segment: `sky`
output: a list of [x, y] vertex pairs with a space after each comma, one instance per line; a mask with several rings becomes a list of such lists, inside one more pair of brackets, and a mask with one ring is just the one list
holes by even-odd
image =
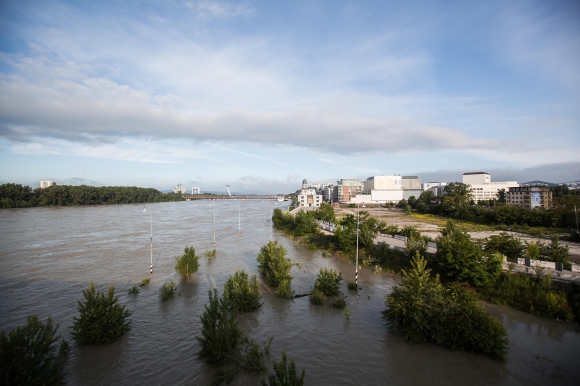
[[311, 182], [335, 182], [341, 178], [367, 178], [374, 175], [417, 175], [425, 181], [461, 181], [462, 172], [490, 172], [492, 180], [566, 182], [580, 179], [580, 2], [576, 1], [240, 1], [49, 1], [0, 1], [0, 183], [16, 183], [38, 187], [38, 181], [50, 179], [60, 184], [117, 185], [171, 189], [179, 183], [207, 191], [224, 191], [227, 183], [234, 192], [283, 193], [299, 189], [303, 178]]

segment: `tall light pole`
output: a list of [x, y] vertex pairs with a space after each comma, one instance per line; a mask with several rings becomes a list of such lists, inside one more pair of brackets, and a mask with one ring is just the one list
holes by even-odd
[[359, 216], [360, 208], [361, 207], [357, 208], [357, 223], [356, 234], [357, 238], [356, 243], [356, 259], [355, 278], [355, 284], [357, 288], [357, 292], [358, 290], [358, 269], [359, 249]]
[[148, 209], [150, 213], [150, 252], [151, 261], [150, 264], [150, 271], [151, 275], [153, 272], [152, 253], [152, 211], [150, 207], [145, 206], [143, 210], [145, 213], [147, 210]]
[[578, 218], [577, 210], [576, 205], [574, 205], [574, 209], [576, 221], [577, 228], [577, 232], [579, 231]]
[[238, 201], [239, 211], [239, 227], [238, 234], [239, 234], [243, 233], [241, 231], [241, 211], [240, 207], [241, 203], [242, 202]]

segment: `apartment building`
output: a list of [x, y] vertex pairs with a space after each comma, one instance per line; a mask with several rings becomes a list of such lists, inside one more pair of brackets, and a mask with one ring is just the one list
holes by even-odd
[[52, 186], [56, 185], [56, 183], [51, 180], [44, 180], [39, 182], [39, 188], [43, 189]]
[[511, 187], [506, 193], [506, 204], [512, 206], [516, 206], [529, 209], [540, 208], [550, 208], [552, 201], [552, 192], [549, 187], [541, 186], [522, 186], [520, 187]]
[[323, 201], [322, 198], [324, 196], [317, 194], [316, 189], [312, 188], [305, 188], [307, 189], [302, 189], [298, 195], [298, 203], [300, 207], [319, 207]]
[[344, 178], [339, 181], [337, 181], [337, 185], [333, 186], [336, 193], [334, 201], [341, 203], [347, 203], [351, 202], [351, 199], [362, 193], [363, 188], [358, 178]]

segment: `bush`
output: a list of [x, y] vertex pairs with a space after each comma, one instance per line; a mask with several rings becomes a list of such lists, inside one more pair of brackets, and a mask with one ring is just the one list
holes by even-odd
[[344, 307], [346, 308], [343, 308], [342, 313], [348, 321], [350, 318], [350, 311], [348, 307]]
[[61, 337], [56, 335], [59, 325], [54, 326], [52, 319], [48, 317], [46, 324], [40, 321], [36, 315], [27, 316], [27, 324], [23, 327], [18, 327], [7, 334], [2, 330], [0, 334], [0, 384], [7, 385], [59, 385], [64, 384], [64, 363], [68, 350], [68, 344], [63, 339], [59, 345], [57, 344]]
[[128, 290], [128, 294], [135, 295], [139, 294], [140, 290], [139, 286], [135, 285]]
[[210, 260], [214, 258], [216, 254], [216, 250], [215, 247], [212, 251], [208, 250], [205, 251], [205, 255], [208, 260]]
[[346, 307], [346, 301], [344, 296], [341, 296], [333, 301], [329, 307], [337, 309], [345, 309]]
[[107, 295], [96, 290], [92, 281], [89, 288], [82, 291], [86, 302], [78, 302], [79, 317], [73, 317], [72, 336], [77, 344], [84, 345], [92, 345], [109, 344], [118, 340], [123, 334], [131, 329], [131, 322], [126, 319], [132, 314], [123, 306], [118, 303], [118, 297], [115, 296], [115, 289], [111, 285], [108, 289]]
[[201, 348], [197, 354], [199, 358], [210, 364], [217, 366], [222, 366], [233, 359], [232, 352], [238, 345], [242, 338], [242, 333], [235, 320], [236, 312], [230, 301], [224, 297], [218, 297], [218, 293], [215, 288], [212, 295], [212, 291], [208, 291], [209, 297], [209, 304], [204, 306], [205, 309], [201, 317], [202, 328], [201, 332], [202, 336], [196, 338], [200, 344]]
[[186, 277], [190, 276], [193, 273], [197, 272], [199, 265], [199, 256], [195, 255], [195, 248], [186, 246], [184, 250], [184, 254], [180, 256], [175, 257], [176, 262], [175, 267], [176, 270], [181, 276]]
[[486, 252], [498, 252], [506, 256], [509, 261], [516, 262], [517, 258], [521, 257], [525, 248], [523, 243], [517, 238], [512, 236], [505, 232], [503, 232], [498, 235], [492, 235], [486, 243], [485, 248]]
[[430, 277], [430, 270], [425, 268], [427, 263], [423, 257], [417, 255], [411, 262], [412, 267], [408, 272], [403, 270], [403, 285], [394, 287], [392, 293], [387, 296], [385, 304], [388, 308], [383, 313], [383, 317], [391, 328], [401, 331], [406, 340], [417, 342], [433, 341], [451, 350], [462, 349], [478, 353], [483, 353], [497, 360], [504, 361], [508, 343], [506, 331], [500, 322], [485, 312], [484, 308], [478, 302], [477, 294], [472, 290], [467, 289], [459, 284], [452, 284], [445, 289], [441, 284], [438, 276]]
[[261, 307], [260, 299], [261, 299], [258, 288], [258, 281], [256, 275], [253, 275], [250, 280], [244, 270], [240, 271], [236, 271], [233, 277], [229, 277], [224, 285], [224, 297], [229, 299], [237, 312], [246, 312], [253, 311]]
[[[288, 364], [286, 352], [282, 351], [282, 360], [278, 362], [279, 361], [272, 360], [274, 373], [268, 375], [269, 386], [304, 386], [305, 371], [303, 369], [299, 378], [296, 371], [295, 361], [291, 359]], [[262, 386], [267, 386], [266, 381], [262, 380]]]
[[256, 341], [250, 338], [244, 336], [241, 341], [240, 354], [240, 366], [247, 372], [255, 372], [259, 374], [267, 371], [265, 360], [265, 353]]
[[353, 282], [349, 282], [348, 285], [348, 289], [354, 291], [358, 291], [358, 286], [357, 284]]
[[340, 284], [342, 280], [342, 274], [332, 269], [322, 268], [319, 273], [314, 285], [314, 289], [318, 290], [327, 296], [337, 296], [341, 293], [340, 288]]
[[179, 289], [174, 280], [170, 279], [170, 280], [166, 282], [160, 287], [159, 292], [159, 298], [163, 301], [169, 300], [171, 298], [177, 293]]
[[140, 285], [140, 287], [142, 287], [149, 284], [151, 279], [150, 277], [145, 277], [142, 281]]
[[292, 278], [290, 272], [292, 265], [291, 261], [285, 257], [287, 252], [285, 248], [281, 245], [278, 245], [277, 241], [271, 241], [262, 247], [258, 255], [257, 260], [259, 264], [258, 268], [260, 273], [264, 276], [268, 284], [272, 286], [279, 287], [276, 292], [278, 296], [287, 297], [290, 293], [290, 286]]
[[322, 305], [324, 304], [325, 298], [324, 294], [319, 290], [315, 289], [310, 293], [309, 297], [310, 303], [314, 305]]

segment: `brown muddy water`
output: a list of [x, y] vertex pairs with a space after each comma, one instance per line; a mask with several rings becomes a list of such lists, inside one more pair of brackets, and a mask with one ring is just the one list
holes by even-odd
[[[278, 360], [283, 349], [296, 360], [297, 369], [306, 369], [306, 385], [580, 385], [580, 334], [577, 326], [545, 320], [503, 307], [488, 305], [488, 310], [502, 321], [507, 329], [511, 343], [507, 363], [496, 362], [484, 356], [458, 351], [452, 352], [431, 344], [408, 344], [398, 335], [388, 330], [381, 319], [385, 296], [397, 282], [393, 276], [364, 269], [358, 277], [363, 288], [358, 297], [346, 289], [346, 282], [354, 280], [354, 264], [335, 258], [323, 258], [320, 253], [292, 243], [265, 223], [267, 205], [274, 206], [275, 202], [247, 201], [202, 201], [152, 204], [155, 269], [150, 283], [138, 296], [128, 295], [127, 290], [149, 275], [150, 254], [149, 243], [150, 215], [143, 212], [143, 205], [20, 209], [0, 211], [0, 329], [7, 331], [24, 324], [27, 315], [36, 314], [43, 319], [50, 316], [61, 325], [60, 332], [71, 342], [69, 328], [77, 311], [77, 302], [90, 281], [103, 291], [110, 285], [115, 286], [121, 302], [132, 311], [133, 329], [119, 341], [109, 346], [83, 347], [73, 346], [66, 365], [68, 385], [138, 384], [142, 385], [209, 384], [214, 370], [195, 357], [199, 347], [194, 337], [200, 333], [200, 317], [210, 289], [217, 287], [221, 294], [226, 278], [238, 269], [257, 274], [256, 257], [260, 247], [273, 237], [288, 249], [288, 257], [303, 267], [293, 267], [293, 290], [297, 293], [308, 293], [320, 268], [327, 267], [340, 270], [345, 278], [343, 285], [351, 315], [348, 321], [338, 309], [310, 305], [307, 297], [290, 300], [276, 298], [267, 287], [262, 287], [263, 307], [257, 312], [239, 316], [239, 325], [248, 335], [261, 342], [273, 334], [272, 355]], [[211, 262], [202, 258], [199, 271], [187, 280], [178, 278], [174, 270], [174, 256], [182, 253], [185, 246], [194, 245], [199, 255], [213, 247], [213, 205], [216, 213], [217, 256]], [[168, 279], [177, 280], [182, 294], [166, 302], [159, 302], [157, 289]], [[259, 376], [239, 374], [234, 385], [259, 384]], [[238, 204], [240, 208], [242, 234], [238, 234]]]

